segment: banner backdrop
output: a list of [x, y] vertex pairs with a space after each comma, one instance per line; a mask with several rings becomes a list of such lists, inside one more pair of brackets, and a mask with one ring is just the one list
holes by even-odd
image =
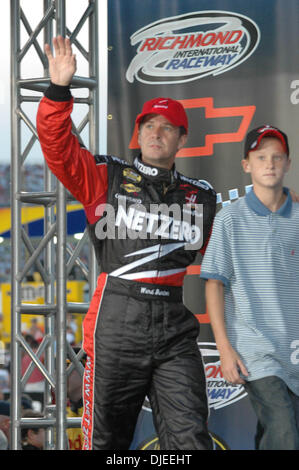
[[[190, 124], [187, 146], [179, 152], [176, 161], [177, 169], [188, 176], [208, 180], [218, 193], [218, 208], [244, 195], [250, 183], [249, 177], [242, 172], [240, 161], [243, 156], [244, 137], [249, 129], [265, 124], [272, 124], [286, 131], [289, 136], [293, 168], [286, 183], [298, 192], [299, 163], [295, 155], [298, 144], [298, 121], [296, 113], [299, 101], [298, 42], [299, 6], [298, 0], [142, 0], [108, 0], [109, 41], [108, 152], [129, 160], [138, 153], [135, 119], [145, 101], [157, 96], [170, 97], [180, 100], [186, 109]], [[199, 345], [205, 362], [210, 410], [209, 426], [217, 449], [253, 449], [256, 420], [243, 387], [229, 385], [223, 379], [205, 305], [203, 282], [199, 278], [201, 259], [189, 269], [184, 288], [184, 296], [187, 307], [198, 316], [201, 326]], [[158, 448], [159, 444], [152, 424], [150, 408], [145, 402], [131, 448]]]

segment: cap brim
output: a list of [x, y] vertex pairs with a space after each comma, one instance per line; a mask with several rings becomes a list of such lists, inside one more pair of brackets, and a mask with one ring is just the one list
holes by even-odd
[[288, 154], [288, 150], [287, 146], [286, 141], [282, 133], [277, 130], [273, 129], [268, 129], [270, 130], [266, 130], [258, 137], [257, 141], [258, 143], [256, 147], [260, 144], [261, 139], [266, 136], [272, 136], [278, 138], [282, 144], [286, 153]]
[[135, 121], [136, 124], [140, 125], [140, 124], [144, 117], [148, 116], [149, 115], [161, 115], [165, 117], [173, 126], [180, 127], [184, 127], [187, 133], [188, 131], [188, 130], [185, 125], [184, 125], [180, 123], [174, 122], [171, 118], [166, 112], [164, 114], [163, 110], [156, 112], [151, 110], [150, 112], [142, 113], [138, 115]]

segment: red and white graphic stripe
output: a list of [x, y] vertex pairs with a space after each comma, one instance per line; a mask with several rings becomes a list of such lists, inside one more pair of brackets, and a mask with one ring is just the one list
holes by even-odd
[[83, 381], [83, 399], [84, 409], [82, 418], [83, 446], [83, 450], [92, 450], [93, 425], [94, 423], [94, 384], [95, 362], [95, 334], [102, 301], [108, 277], [108, 273], [103, 273], [99, 276], [96, 290], [91, 302], [89, 310], [83, 322], [83, 350], [86, 352], [87, 356]]

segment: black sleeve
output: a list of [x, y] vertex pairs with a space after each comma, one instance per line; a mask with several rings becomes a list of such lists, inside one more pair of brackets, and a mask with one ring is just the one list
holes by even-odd
[[50, 81], [50, 85], [47, 89], [44, 94], [50, 100], [63, 102], [64, 101], [69, 101], [72, 97], [70, 90], [70, 86], [63, 86], [57, 85], [51, 82]]

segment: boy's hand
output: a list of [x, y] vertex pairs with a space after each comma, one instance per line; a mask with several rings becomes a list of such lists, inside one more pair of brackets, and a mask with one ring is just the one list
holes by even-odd
[[241, 378], [240, 373], [245, 376], [248, 376], [248, 372], [244, 364], [235, 350], [231, 346], [225, 352], [220, 353], [221, 367], [222, 373], [226, 381], [232, 384], [243, 384], [246, 382]]
[[290, 194], [293, 202], [299, 202], [299, 196], [296, 192], [295, 194], [295, 191], [290, 189]]

